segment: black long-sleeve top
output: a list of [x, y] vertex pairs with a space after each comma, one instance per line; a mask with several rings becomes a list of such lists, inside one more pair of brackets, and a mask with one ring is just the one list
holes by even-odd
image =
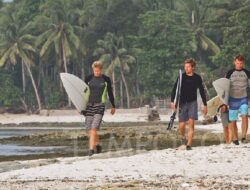
[[[197, 90], [198, 88], [204, 105], [206, 106], [207, 104], [206, 96], [204, 87], [202, 79], [199, 75], [195, 73], [191, 76], [189, 76], [185, 73], [183, 73], [182, 76], [181, 90], [180, 99], [180, 104], [192, 102], [197, 100]], [[178, 81], [178, 77], [173, 88], [171, 95], [171, 102], [175, 102], [174, 101], [176, 94], [176, 90]]]

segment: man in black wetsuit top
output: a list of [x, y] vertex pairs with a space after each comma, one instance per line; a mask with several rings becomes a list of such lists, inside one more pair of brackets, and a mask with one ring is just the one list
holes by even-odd
[[90, 75], [85, 78], [86, 85], [87, 84], [88, 84], [90, 91], [89, 99], [88, 102], [85, 115], [86, 116], [86, 120], [85, 122], [86, 126], [89, 131], [89, 156], [91, 156], [95, 153], [101, 153], [102, 149], [101, 145], [99, 143], [99, 136], [97, 132], [100, 128], [100, 126], [104, 113], [105, 109], [105, 105], [107, 101], [107, 95], [109, 98], [109, 100], [112, 106], [111, 111], [111, 115], [115, 114], [115, 103], [114, 98], [111, 81], [109, 77], [103, 74], [102, 71], [103, 67], [102, 62], [98, 61], [95, 61], [92, 66], [93, 72], [94, 73]]
[[[203, 110], [204, 114], [207, 114], [207, 102], [203, 83], [202, 79], [199, 75], [194, 72], [196, 65], [195, 61], [192, 59], [187, 59], [184, 63], [184, 67], [185, 71], [182, 75], [181, 91], [180, 95], [179, 110], [179, 133], [182, 139], [182, 144], [185, 145], [187, 150], [191, 150], [192, 141], [194, 133], [194, 126], [195, 122], [198, 118], [197, 92], [198, 88], [203, 102], [204, 107]], [[178, 79], [177, 79], [171, 94], [171, 108], [175, 111], [176, 107], [174, 100], [175, 100], [177, 84], [178, 83]], [[189, 126], [188, 137], [186, 141], [185, 132], [185, 127], [187, 121]]]

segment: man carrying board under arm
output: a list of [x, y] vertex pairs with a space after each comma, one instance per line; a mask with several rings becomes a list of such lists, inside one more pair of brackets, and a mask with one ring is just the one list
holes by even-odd
[[246, 139], [248, 127], [248, 99], [247, 94], [248, 82], [250, 78], [250, 73], [248, 70], [244, 69], [244, 57], [241, 55], [237, 55], [234, 60], [234, 62], [235, 68], [231, 70], [226, 74], [226, 78], [230, 79], [231, 82], [229, 96], [230, 94], [229, 101], [229, 128], [231, 132], [230, 139], [230, 143], [232, 140], [235, 145], [239, 145], [238, 136], [238, 130], [236, 122], [238, 119], [238, 113], [240, 112], [242, 119], [242, 137], [241, 142], [243, 143], [247, 143]]
[[111, 114], [115, 114], [115, 103], [114, 98], [111, 81], [109, 77], [103, 74], [102, 75], [103, 69], [103, 65], [101, 61], [96, 61], [92, 64], [93, 74], [86, 77], [85, 80], [86, 84], [88, 84], [90, 89], [90, 93], [89, 100], [87, 106], [85, 115], [86, 117], [86, 121], [85, 121], [87, 129], [89, 130], [89, 156], [91, 156], [95, 153], [101, 153], [102, 149], [101, 145], [99, 143], [99, 136], [97, 132], [100, 128], [100, 125], [104, 114], [105, 108], [105, 104], [107, 100], [107, 94], [112, 105]]
[[[205, 92], [203, 84], [203, 82], [200, 76], [194, 72], [196, 65], [195, 61], [192, 59], [187, 59], [184, 63], [184, 67], [185, 71], [182, 75], [181, 91], [180, 95], [179, 112], [179, 133], [182, 139], [182, 144], [185, 145], [187, 150], [191, 150], [191, 148], [194, 132], [194, 121], [198, 119], [198, 115], [197, 94], [197, 90], [198, 88], [204, 105], [204, 109], [203, 110], [204, 114], [207, 114], [207, 104]], [[177, 80], [172, 91], [171, 98], [171, 105], [172, 109], [176, 110], [176, 106], [174, 102], [176, 94], [177, 83], [178, 79]], [[185, 128], [186, 122], [188, 122], [189, 128], [188, 136], [188, 140], [186, 142], [185, 133]]]

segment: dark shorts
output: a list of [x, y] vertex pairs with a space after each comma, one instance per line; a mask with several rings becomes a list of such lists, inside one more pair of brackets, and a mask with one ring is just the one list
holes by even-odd
[[102, 103], [90, 103], [87, 105], [86, 112], [86, 117], [85, 124], [87, 129], [100, 129], [100, 127], [104, 113], [105, 109], [105, 105]]
[[192, 101], [194, 102], [191, 102], [180, 104], [179, 111], [179, 122], [185, 122], [189, 120], [189, 119], [198, 120], [198, 106], [197, 101]]
[[105, 107], [106, 106], [102, 103], [88, 103], [87, 105], [86, 112], [86, 116], [94, 116], [96, 114], [104, 115]]
[[86, 129], [90, 130], [91, 129], [95, 129], [99, 130], [100, 128], [103, 116], [104, 115], [98, 114], [93, 115], [95, 116], [86, 116], [85, 125], [86, 125]]

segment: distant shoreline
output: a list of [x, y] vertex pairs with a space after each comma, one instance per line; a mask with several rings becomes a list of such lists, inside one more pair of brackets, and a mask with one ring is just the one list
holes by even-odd
[[[17, 127], [48, 127], [46, 126], [53, 127], [61, 127], [68, 126], [75, 127], [84, 125], [85, 117], [79, 114], [76, 110], [42, 110], [40, 115], [34, 114], [30, 115], [24, 114], [0, 114], [0, 128]], [[170, 110], [164, 112], [160, 111], [160, 120], [152, 122], [148, 120], [148, 110], [144, 108], [139, 108], [135, 109], [117, 109], [116, 115], [111, 115], [109, 109], [106, 110], [103, 119], [103, 126], [105, 127], [106, 123], [109, 126], [118, 125], [129, 126], [134, 125], [138, 126], [143, 125], [151, 125], [152, 123], [157, 124], [157, 123], [162, 124], [166, 124], [169, 120], [172, 113]], [[220, 122], [204, 125], [202, 124], [203, 116], [199, 116], [199, 121], [196, 122], [196, 129], [201, 129], [208, 130], [221, 133], [223, 132], [223, 128]], [[178, 121], [176, 118], [175, 123], [176, 127]]]
[[[41, 114], [30, 114], [32, 115], [24, 114], [11, 114], [7, 113], [3, 114], [0, 114], [0, 126], [7, 125], [28, 125], [45, 124], [43, 125], [52, 124], [78, 124], [83, 123], [85, 119], [83, 115], [81, 115], [75, 110], [41, 110]], [[116, 113], [114, 116], [110, 114], [110, 110], [108, 108], [106, 111], [103, 120], [105, 122], [111, 123], [113, 122], [117, 123], [132, 122], [148, 122], [147, 119], [147, 109], [143, 108], [139, 108], [135, 109], [117, 109]], [[168, 114], [162, 116], [162, 117], [161, 121], [165, 121], [168, 119], [164, 117]]]

